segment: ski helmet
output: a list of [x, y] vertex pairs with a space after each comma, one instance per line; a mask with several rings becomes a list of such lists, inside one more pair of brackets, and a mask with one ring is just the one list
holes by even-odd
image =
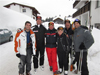
[[74, 23], [77, 22], [80, 24], [81, 24], [81, 21], [79, 19], [75, 19]]

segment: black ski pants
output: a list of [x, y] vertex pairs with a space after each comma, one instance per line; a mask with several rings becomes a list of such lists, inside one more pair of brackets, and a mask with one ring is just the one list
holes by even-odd
[[[38, 61], [39, 61], [41, 62], [39, 62], [40, 66], [44, 65], [44, 57], [45, 47], [37, 47], [36, 55], [33, 57], [34, 68], [38, 68]], [[40, 57], [39, 60], [38, 59], [40, 53]]]
[[63, 67], [65, 71], [69, 71], [68, 70], [69, 65], [68, 67], [69, 59], [68, 54], [67, 56], [65, 51], [61, 51], [63, 52], [57, 52], [58, 57], [59, 69], [60, 67], [63, 71]]
[[[82, 64], [81, 73], [82, 71], [81, 75], [89, 75], [89, 73], [87, 63], [87, 52], [83, 52], [83, 57]], [[79, 60], [80, 52], [76, 52], [75, 55], [75, 61], [74, 59], [73, 63], [74, 65], [76, 61], [77, 63], [77, 67], [78, 69]]]

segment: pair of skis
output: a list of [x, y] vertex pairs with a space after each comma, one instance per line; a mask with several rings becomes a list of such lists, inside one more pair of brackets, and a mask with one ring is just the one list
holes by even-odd
[[[81, 73], [82, 64], [83, 58], [83, 50], [80, 50], [79, 61], [78, 67], [77, 70], [77, 74]], [[71, 60], [70, 71], [74, 70], [73, 69], [73, 66], [71, 66], [73, 62], [74, 50], [73, 52], [74, 48], [74, 44], [72, 40], [71, 52]], [[73, 41], [73, 36], [72, 39]]]
[[78, 67], [78, 72], [76, 73], [81, 73], [82, 64], [83, 58], [83, 50], [80, 50], [79, 62]]
[[[83, 50], [80, 50], [79, 60], [78, 63], [79, 61], [78, 67], [76, 71], [77, 71], [76, 74], [81, 74], [82, 63], [83, 59]], [[70, 66], [70, 71], [74, 70], [73, 69], [73, 66]], [[71, 63], [73, 62], [73, 58], [72, 56]]]
[[71, 66], [73, 63], [74, 58], [73, 60], [74, 54], [74, 45], [73, 38], [72, 36], [72, 40], [71, 51], [71, 56], [70, 54], [71, 60], [70, 71], [74, 70], [73, 69], [73, 66]]

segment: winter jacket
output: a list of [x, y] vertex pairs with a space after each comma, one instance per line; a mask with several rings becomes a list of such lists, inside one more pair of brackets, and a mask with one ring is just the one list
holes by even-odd
[[86, 49], [83, 51], [88, 51], [86, 50], [90, 48], [90, 47], [94, 42], [93, 36], [91, 34], [88, 30], [81, 27], [77, 27], [79, 28], [75, 29], [74, 36], [74, 44], [75, 52], [79, 52], [81, 50], [79, 48], [82, 43], [84, 43]]
[[64, 34], [65, 33], [69, 36], [68, 40], [70, 47], [72, 44], [72, 36], [74, 33], [74, 31], [70, 28], [69, 27], [68, 31], [66, 27], [64, 30]]
[[56, 29], [51, 30], [49, 29], [48, 29], [45, 35], [46, 37], [46, 47], [51, 48], [53, 48], [57, 46], [56, 44], [57, 40], [57, 35], [56, 37], [57, 32], [56, 34]]
[[65, 51], [69, 52], [68, 39], [64, 33], [61, 35], [57, 34], [57, 52], [63, 52], [61, 51], [65, 52], [67, 52]]
[[33, 29], [34, 34], [35, 32], [36, 38], [37, 47], [45, 47], [45, 38], [46, 28], [42, 25], [41, 24], [39, 28], [36, 24], [34, 28]]
[[[15, 51], [18, 55], [19, 52], [21, 55], [26, 55], [27, 53], [26, 54], [27, 44], [27, 35], [26, 31], [22, 30], [24, 31], [22, 31], [18, 33], [16, 33], [15, 39], [14, 44], [15, 42], [15, 48], [14, 46]], [[36, 43], [35, 36], [34, 32], [30, 29], [30, 37], [32, 41], [32, 50], [33, 48], [32, 52], [33, 50], [33, 55], [37, 54], [36, 53]]]

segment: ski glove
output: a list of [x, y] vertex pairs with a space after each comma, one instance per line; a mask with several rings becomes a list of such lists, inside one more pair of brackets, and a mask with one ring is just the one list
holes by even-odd
[[83, 42], [82, 42], [80, 46], [79, 47], [80, 50], [86, 49], [86, 48]]
[[20, 54], [20, 53], [16, 54], [16, 55], [19, 59], [21, 55]]

